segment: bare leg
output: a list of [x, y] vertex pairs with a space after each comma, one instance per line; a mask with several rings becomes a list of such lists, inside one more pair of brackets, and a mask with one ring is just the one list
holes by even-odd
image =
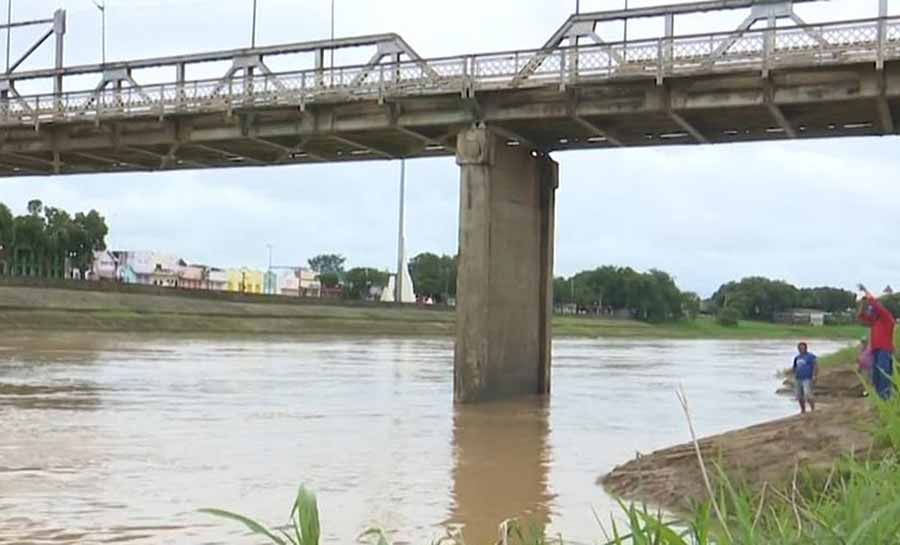
[[799, 401], [799, 402], [801, 409], [801, 413], [804, 414], [806, 413], [806, 403], [805, 399], [801, 397]]
[[810, 398], [809, 401], [810, 409], [811, 411], [815, 411], [815, 400], [812, 398]]

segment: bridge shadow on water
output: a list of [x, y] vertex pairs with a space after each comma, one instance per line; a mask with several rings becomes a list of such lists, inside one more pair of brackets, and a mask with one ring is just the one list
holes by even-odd
[[450, 526], [460, 525], [467, 543], [495, 543], [498, 538], [498, 525], [507, 519], [516, 518], [524, 525], [523, 530], [543, 533], [550, 521], [552, 496], [549, 490], [549, 404], [539, 398], [522, 401], [458, 406], [454, 408], [453, 435], [454, 463], [453, 474], [452, 514], [446, 524]]

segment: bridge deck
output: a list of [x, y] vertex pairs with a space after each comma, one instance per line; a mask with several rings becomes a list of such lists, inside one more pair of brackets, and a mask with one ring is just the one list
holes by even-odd
[[[509, 144], [549, 150], [728, 142], [895, 133], [894, 116], [900, 90], [900, 17], [744, 32], [660, 38], [642, 41], [497, 53], [284, 72], [232, 71], [226, 78], [139, 85], [126, 65], [116, 85], [83, 91], [22, 96], [9, 86], [9, 98], [0, 101], [0, 176], [244, 166], [451, 155], [456, 132], [473, 122], [486, 122], [508, 137]], [[17, 80], [63, 77], [92, 71], [85, 66], [16, 75]], [[183, 59], [156, 59], [156, 65], [183, 63]], [[104, 67], [104, 83], [112, 69]]]

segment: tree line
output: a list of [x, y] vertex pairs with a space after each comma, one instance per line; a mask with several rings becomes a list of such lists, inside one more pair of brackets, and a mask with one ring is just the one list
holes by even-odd
[[27, 206], [27, 214], [14, 215], [5, 204], [0, 203], [0, 273], [8, 275], [50, 277], [64, 277], [67, 266], [84, 272], [93, 265], [94, 252], [105, 250], [108, 229], [105, 219], [95, 210], [72, 214], [60, 208], [46, 206], [39, 200], [31, 200]]
[[854, 292], [832, 287], [800, 288], [781, 280], [774, 280], [763, 277], [750, 277], [724, 284], [714, 293], [710, 300], [715, 312], [724, 316], [726, 322], [736, 319], [743, 319], [767, 321], [773, 320], [777, 314], [796, 308], [803, 308], [832, 313], [847, 312], [856, 306], [857, 297]]
[[557, 307], [574, 307], [577, 312], [597, 314], [619, 314], [623, 312], [629, 317], [651, 322], [663, 322], [696, 317], [700, 310], [701, 300], [696, 293], [680, 291], [671, 274], [654, 268], [647, 272], [639, 272], [629, 267], [604, 266], [592, 270], [582, 271], [568, 278], [559, 277], [554, 280], [554, 302]]

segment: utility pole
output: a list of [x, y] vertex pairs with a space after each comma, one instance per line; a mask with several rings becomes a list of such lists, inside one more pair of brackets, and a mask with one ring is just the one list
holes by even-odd
[[395, 303], [402, 303], [403, 283], [403, 270], [405, 263], [405, 239], [404, 235], [405, 225], [405, 159], [401, 159], [400, 193], [399, 216], [398, 247], [398, 262], [395, 286]]
[[7, 20], [6, 53], [6, 73], [9, 73], [10, 67], [11, 36], [11, 32], [12, 30], [11, 26], [12, 10], [12, 0], [8, 0]]
[[91, 0], [94, 4], [101, 13], [102, 37], [102, 44], [101, 48], [102, 60], [102, 64], [106, 65], [106, 0], [103, 0], [102, 3], [95, 0]]
[[256, 38], [257, 16], [257, 0], [253, 0], [252, 26], [251, 37], [251, 48], [256, 48]]
[[[335, 0], [331, 0], [331, 31], [330, 36], [332, 43], [335, 38]], [[330, 60], [331, 68], [334, 69], [334, 48], [332, 45], [330, 53]]]

